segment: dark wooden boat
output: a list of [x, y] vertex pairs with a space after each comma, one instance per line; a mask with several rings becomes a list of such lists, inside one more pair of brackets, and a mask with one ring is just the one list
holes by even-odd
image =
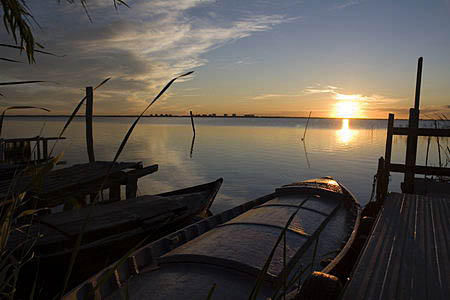
[[[103, 298], [120, 299], [125, 296], [131, 299], [206, 299], [212, 290], [212, 299], [247, 299], [256, 285], [258, 275], [263, 277], [255, 299], [277, 298], [283, 293], [288, 293], [297, 288], [296, 283], [303, 281], [312, 271], [319, 270], [330, 273], [342, 259], [354, 241], [359, 224], [360, 214], [360, 207], [357, 201], [346, 188], [333, 179], [326, 177], [283, 186], [272, 193], [196, 223], [145, 246], [135, 252], [120, 266], [115, 265], [105, 269], [66, 295], [66, 299]], [[290, 218], [292, 221], [286, 231], [286, 239], [274, 247]], [[97, 285], [101, 278], [106, 278], [108, 274], [113, 274], [105, 284]], [[265, 265], [273, 248], [274, 254], [266, 270]], [[327, 261], [326, 267], [321, 266]]]
[[[210, 207], [223, 181], [219, 179], [214, 182], [155, 195], [142, 196], [125, 200], [89, 206], [76, 210], [40, 216], [36, 217], [30, 231], [31, 236], [42, 235], [37, 240], [33, 248], [39, 260], [39, 272], [42, 280], [48, 279], [48, 285], [43, 284], [42, 289], [60, 288], [63, 283], [57, 284], [63, 278], [70, 260], [76, 240], [83, 229], [86, 217], [88, 220], [83, 232], [82, 242], [72, 274], [71, 283], [79, 283], [121, 257], [142, 241], [150, 242], [196, 221], [200, 218], [207, 216]], [[17, 231], [9, 238], [8, 247], [12, 250], [25, 239], [25, 235]], [[34, 272], [27, 272], [34, 277]], [[28, 264], [31, 270], [33, 264]]]

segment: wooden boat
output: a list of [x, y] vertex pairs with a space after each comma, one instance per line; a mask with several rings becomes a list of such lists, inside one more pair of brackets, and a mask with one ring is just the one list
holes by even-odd
[[[206, 217], [210, 207], [223, 181], [221, 178], [213, 182], [155, 195], [142, 196], [125, 200], [89, 206], [76, 210], [40, 216], [36, 217], [29, 233], [32, 236], [40, 235], [33, 248], [39, 259], [40, 278], [49, 279], [48, 286], [44, 285], [43, 289], [61, 288], [62, 284], [54, 283], [63, 278], [77, 239], [82, 230], [83, 236], [71, 279], [71, 283], [79, 283], [121, 257], [145, 239], [147, 243], [194, 222], [200, 217]], [[17, 230], [9, 239], [8, 248], [13, 249], [27, 238]], [[35, 276], [34, 272], [28, 272], [31, 276]], [[88, 217], [87, 225], [83, 224]], [[33, 268], [31, 263], [28, 268]]]
[[[282, 293], [288, 293], [297, 288], [296, 282], [303, 281], [313, 270], [321, 270], [328, 273], [332, 271], [348, 251], [355, 239], [360, 217], [360, 207], [354, 196], [343, 186], [329, 177], [285, 185], [272, 193], [196, 223], [145, 246], [130, 255], [124, 263], [107, 268], [65, 296], [65, 299], [107, 298], [112, 299], [158, 299], [207, 299], [211, 291], [213, 299], [248, 299], [260, 275], [263, 279], [254, 299], [275, 299]], [[287, 228], [284, 243], [282, 235], [290, 218], [291, 222]], [[104, 284], [97, 285], [104, 278], [109, 278]], [[268, 259], [273, 249], [275, 250], [271, 261]], [[277, 240], [281, 241], [275, 249]], [[269, 262], [267, 270], [264, 266]], [[326, 268], [322, 266], [326, 262]]]

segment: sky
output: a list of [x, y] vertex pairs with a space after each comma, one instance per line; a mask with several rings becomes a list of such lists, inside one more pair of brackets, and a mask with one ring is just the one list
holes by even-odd
[[[45, 49], [62, 57], [36, 54], [36, 64], [0, 62], [0, 82], [24, 80], [44, 80], [49, 82], [30, 85], [0, 87], [0, 106], [23, 105], [43, 106], [51, 110], [50, 114], [70, 114], [84, 94], [84, 87], [96, 85], [109, 76], [113, 78], [94, 93], [94, 114], [122, 115], [139, 114], [170, 79], [186, 71], [195, 71], [193, 75], [176, 82], [147, 113], [188, 114], [191, 109], [194, 114], [254, 114], [264, 116], [308, 117], [310, 111], [314, 117], [387, 118], [388, 113], [395, 113], [397, 117], [406, 117], [414, 102], [417, 60], [420, 55], [424, 57], [421, 100], [421, 116], [435, 118], [439, 114], [450, 114], [450, 0], [335, 0], [272, 1], [212, 0], [128, 0], [129, 8], [121, 6], [116, 11], [111, 0], [88, 0], [89, 20], [80, 4], [54, 1], [31, 0], [26, 2], [39, 25], [33, 25], [36, 39]], [[14, 50], [0, 47], [0, 57], [18, 59], [26, 62], [26, 57]], [[4, 28], [0, 25], [0, 43], [13, 43]]]

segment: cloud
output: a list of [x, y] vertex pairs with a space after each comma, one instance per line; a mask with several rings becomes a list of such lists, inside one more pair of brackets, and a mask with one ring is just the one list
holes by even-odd
[[336, 91], [342, 90], [338, 87], [333, 86], [329, 85], [324, 87], [321, 86], [321, 84], [317, 84], [314, 86], [310, 86], [306, 88], [302, 91], [305, 94], [313, 94], [330, 93], [335, 94], [338, 92]]
[[334, 6], [333, 9], [342, 9], [353, 6], [358, 5], [366, 1], [367, 0], [346, 0], [342, 1], [338, 1], [340, 2]]
[[299, 94], [262, 94], [257, 96], [251, 98], [251, 99], [256, 100], [260, 100], [276, 98], [290, 98], [302, 96]]
[[[46, 46], [46, 50], [67, 56], [63, 58], [37, 55], [37, 65], [11, 64], [2, 63], [2, 80], [45, 80], [59, 82], [58, 86], [44, 84], [37, 87], [20, 89], [14, 88], [1, 89], [6, 98], [0, 105], [7, 101], [38, 104], [43, 103], [53, 106], [56, 113], [68, 113], [82, 94], [82, 87], [94, 85], [110, 75], [113, 79], [96, 93], [96, 102], [105, 102], [96, 107], [96, 113], [121, 113], [121, 110], [111, 112], [111, 108], [120, 108], [128, 112], [139, 112], [147, 100], [153, 96], [170, 78], [177, 74], [200, 67], [208, 62], [203, 55], [212, 50], [259, 32], [270, 30], [275, 26], [293, 20], [283, 15], [270, 15], [257, 13], [241, 15], [221, 16], [227, 22], [216, 22], [211, 14], [202, 14], [193, 12], [216, 2], [209, 0], [181, 0], [135, 1], [130, 3], [131, 9], [122, 8], [115, 12], [110, 0], [89, 1], [89, 10], [94, 22], [89, 22], [83, 10], [80, 6], [65, 3], [37, 2], [30, 3], [31, 9], [43, 30], [36, 30], [38, 41]], [[18, 58], [17, 53], [8, 49], [0, 48], [0, 57]], [[11, 38], [0, 28], [0, 40], [7, 41]]]

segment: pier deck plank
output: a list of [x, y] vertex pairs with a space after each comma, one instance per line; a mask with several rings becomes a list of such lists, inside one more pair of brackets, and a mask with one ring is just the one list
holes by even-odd
[[411, 194], [390, 193], [387, 198], [374, 226], [372, 233], [354, 269], [351, 279], [344, 292], [342, 299], [450, 299], [450, 197], [441, 195], [426, 196]]
[[[65, 203], [68, 195], [79, 197], [83, 197], [91, 193], [96, 193], [101, 186], [105, 189], [126, 184], [129, 175], [137, 172], [135, 180], [139, 177], [149, 174], [157, 170], [157, 165], [143, 168], [140, 163], [126, 162], [115, 163], [112, 167], [112, 162], [96, 161], [98, 162], [75, 165], [70, 167], [52, 171], [45, 175], [42, 180], [42, 184], [32, 190], [32, 191], [40, 196], [39, 207], [53, 207], [57, 205]], [[16, 194], [26, 189], [33, 177], [29, 176], [23, 176], [19, 181], [9, 180], [0, 181], [0, 199], [4, 199], [11, 196], [12, 192]], [[125, 172], [126, 169], [134, 169], [137, 171]], [[107, 181], [104, 181], [110, 169], [111, 168]]]

